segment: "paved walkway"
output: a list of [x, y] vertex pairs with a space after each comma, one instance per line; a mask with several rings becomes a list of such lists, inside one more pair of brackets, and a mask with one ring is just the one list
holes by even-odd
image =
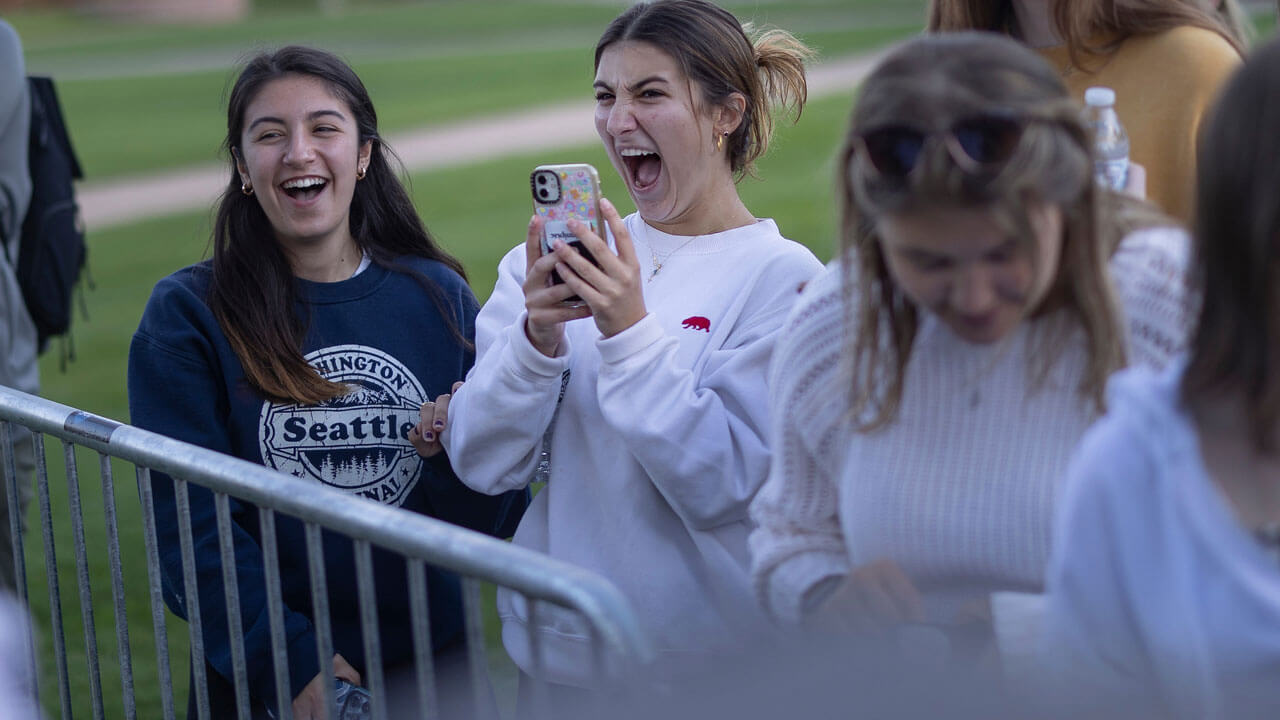
[[[578, 146], [596, 142], [592, 102], [576, 100], [531, 110], [485, 116], [390, 136], [387, 140], [410, 172], [454, 167], [546, 148]], [[97, 230], [179, 212], [209, 209], [228, 180], [226, 165], [212, 164], [152, 174], [119, 178], [108, 182], [87, 183], [79, 188], [78, 195], [87, 227]], [[858, 85], [883, 54], [883, 50], [825, 62], [810, 69], [808, 77], [810, 100], [847, 91]]]

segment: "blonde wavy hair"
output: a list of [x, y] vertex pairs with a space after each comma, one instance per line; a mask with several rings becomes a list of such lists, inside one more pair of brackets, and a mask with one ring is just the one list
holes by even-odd
[[[919, 323], [919, 311], [895, 284], [888, 270], [877, 231], [877, 219], [889, 213], [909, 213], [926, 207], [989, 207], [1009, 236], [1029, 239], [1034, 236], [1026, 208], [1033, 201], [1049, 202], [1063, 210], [1064, 226], [1060, 266], [1047, 297], [1031, 314], [1063, 309], [1070, 322], [1046, 323], [1031, 358], [1034, 381], [1043, 381], [1064, 346], [1081, 330], [1087, 346], [1087, 362], [1078, 390], [1102, 409], [1106, 378], [1126, 363], [1126, 343], [1106, 265], [1124, 230], [1116, 220], [1115, 196], [1100, 189], [1092, 179], [1091, 141], [1079, 109], [1052, 68], [1032, 51], [1008, 38], [988, 33], [950, 33], [921, 36], [898, 47], [867, 78], [858, 95], [840, 161], [841, 249], [845, 271], [846, 318], [852, 418], [858, 431], [868, 432], [893, 422], [900, 405], [905, 375]], [[894, 124], [936, 129], [976, 114], [994, 111], [1019, 117], [1026, 123], [1013, 155], [993, 177], [977, 179], [957, 166], [940, 143], [928, 143], [908, 181], [889, 179], [872, 170], [858, 152], [856, 138], [867, 130]]]
[[[1246, 44], [1217, 12], [1206, 5], [1206, 0], [1049, 0], [1054, 23], [1068, 50], [1073, 64], [1081, 68], [1090, 68], [1086, 55], [1108, 56], [1130, 37], [1154, 34], [1179, 27], [1198, 27], [1221, 35], [1243, 56]], [[1020, 37], [1011, 0], [930, 0], [927, 28], [930, 32], [972, 30], [990, 31]]]

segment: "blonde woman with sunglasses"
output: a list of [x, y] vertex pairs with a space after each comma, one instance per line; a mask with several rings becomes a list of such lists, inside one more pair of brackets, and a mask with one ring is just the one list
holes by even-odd
[[957, 33], [920, 37], [895, 50], [862, 85], [841, 159], [842, 253], [806, 289], [782, 331], [770, 377], [774, 458], [768, 480], [752, 506], [753, 575], [759, 599], [781, 621], [883, 636], [907, 625], [928, 628], [944, 656], [993, 657], [997, 631], [1004, 651], [1032, 651], [1029, 643], [1015, 647], [989, 608], [993, 592], [1041, 592], [1056, 488], [1074, 444], [1103, 408], [1103, 383], [1126, 363], [1161, 366], [1183, 345], [1188, 314], [1182, 284], [1188, 244], [1182, 231], [1155, 227], [1121, 237], [1113, 203], [1123, 201], [1094, 185], [1089, 140], [1077, 107], [1053, 69], [1026, 47], [995, 34]]

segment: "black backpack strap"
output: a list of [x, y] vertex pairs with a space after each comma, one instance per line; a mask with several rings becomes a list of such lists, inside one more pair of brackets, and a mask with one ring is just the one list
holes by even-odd
[[55, 142], [61, 147], [70, 161], [72, 177], [77, 180], [83, 179], [82, 169], [71, 142], [61, 110], [52, 78], [45, 76], [28, 76], [28, 86], [31, 99], [32, 115], [42, 115], [45, 121], [41, 124], [48, 136], [32, 139], [33, 144], [38, 141], [42, 143]]

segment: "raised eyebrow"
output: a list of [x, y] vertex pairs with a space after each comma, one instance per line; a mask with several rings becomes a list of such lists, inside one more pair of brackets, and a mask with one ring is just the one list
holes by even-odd
[[641, 90], [646, 86], [653, 83], [669, 84], [666, 78], [659, 76], [649, 76], [632, 84], [629, 88], [633, 93]]
[[[669, 84], [666, 78], [659, 76], [650, 76], [629, 85], [628, 89], [634, 93], [640, 90], [645, 86], [651, 83], [656, 83]], [[612, 91], [613, 89], [609, 84], [603, 81], [597, 80], [593, 85], [594, 88]]]
[[[338, 119], [345, 119], [345, 116], [340, 111], [332, 109], [321, 109], [308, 114], [307, 118], [313, 121], [322, 117], [334, 117]], [[260, 124], [269, 123], [273, 123], [282, 125], [286, 124], [284, 120], [280, 118], [272, 116], [265, 116], [254, 119], [249, 125], [247, 130], [251, 131]]]

